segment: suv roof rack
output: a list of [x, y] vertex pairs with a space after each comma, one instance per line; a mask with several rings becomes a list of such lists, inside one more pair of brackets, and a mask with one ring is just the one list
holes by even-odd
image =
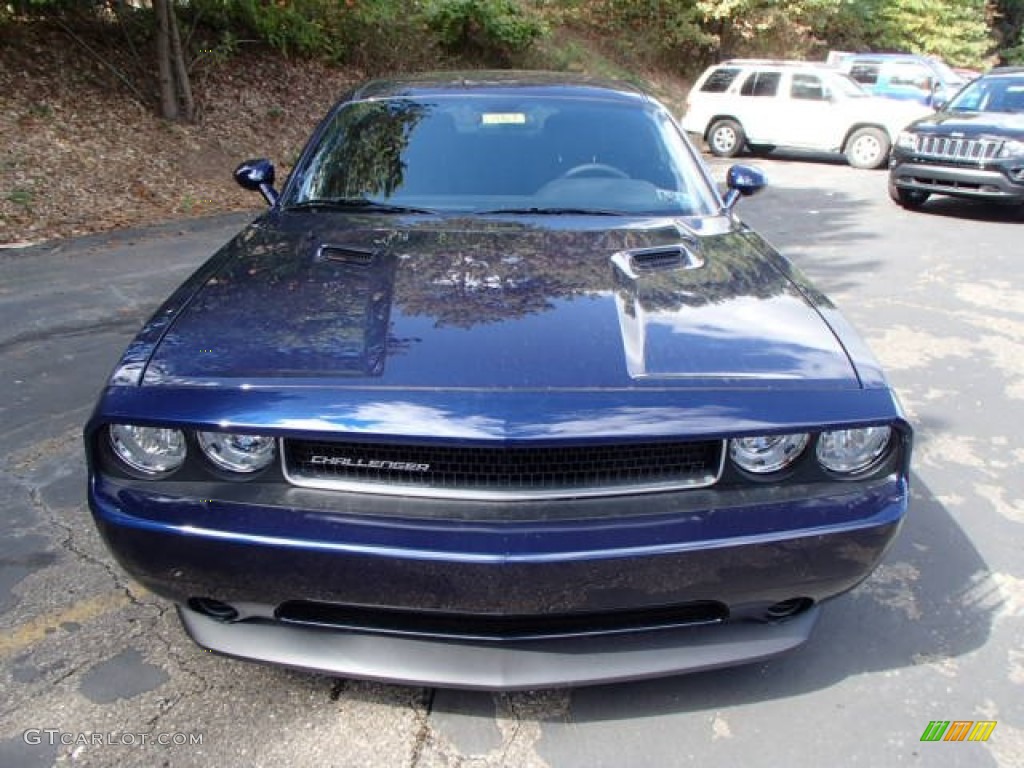
[[718, 63], [719, 66], [726, 65], [780, 66], [801, 67], [805, 67], [825, 69], [835, 69], [835, 67], [825, 62], [781, 59], [754, 58], [731, 58]]

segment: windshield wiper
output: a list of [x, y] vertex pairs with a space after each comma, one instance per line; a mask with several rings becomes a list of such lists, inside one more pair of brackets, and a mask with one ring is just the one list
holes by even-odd
[[397, 205], [375, 201], [368, 198], [329, 198], [308, 200], [286, 206], [286, 210], [305, 210], [322, 209], [377, 212], [384, 213], [437, 214], [433, 210], [409, 206]]
[[522, 215], [585, 215], [618, 216], [624, 215], [623, 212], [606, 209], [562, 207], [524, 207], [522, 208], [504, 208], [473, 211], [474, 215], [492, 215], [499, 214]]

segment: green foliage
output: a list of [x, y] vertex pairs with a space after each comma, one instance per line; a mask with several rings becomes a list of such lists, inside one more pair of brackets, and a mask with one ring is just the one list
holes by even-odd
[[1024, 65], [1024, 43], [1014, 47], [1003, 49], [999, 52], [1002, 62], [1009, 65]]
[[455, 59], [491, 64], [511, 63], [547, 31], [541, 15], [515, 0], [440, 0], [414, 5], [396, 0], [295, 0], [275, 3], [262, 0], [192, 0], [179, 10], [223, 40], [257, 40], [287, 55], [317, 56], [372, 72], [428, 66], [437, 61], [439, 49]]
[[322, 16], [327, 4], [316, 0], [301, 0], [285, 3], [265, 3], [260, 0], [192, 0], [185, 10], [195, 19], [200, 19], [208, 26], [228, 35], [249, 38], [255, 38], [266, 43], [286, 55], [295, 54], [311, 55], [322, 52], [329, 44], [322, 21]]
[[693, 75], [709, 62], [731, 56], [764, 56], [811, 57], [824, 53], [828, 46], [818, 31], [845, 4], [844, 0], [599, 0], [595, 3], [562, 1], [559, 5], [560, 17], [580, 26], [589, 26], [639, 64], [648, 63]]
[[331, 58], [338, 63], [356, 67], [368, 74], [399, 71], [407, 71], [435, 67], [439, 56], [437, 43], [427, 27], [424, 11], [420, 3], [412, 4], [398, 0], [334, 0], [329, 29], [336, 46]]
[[829, 45], [820, 35], [820, 29], [847, 4], [844, 0], [697, 0], [696, 6], [705, 24], [715, 32], [719, 50], [723, 56], [782, 56], [794, 58], [813, 58], [823, 53]]
[[681, 0], [600, 0], [580, 15], [597, 28], [604, 39], [613, 41], [613, 47], [637, 63], [649, 63], [676, 69], [681, 62], [704, 61], [716, 47], [717, 37], [704, 25], [702, 17], [694, 2], [685, 2]]
[[34, 194], [30, 189], [23, 187], [14, 187], [7, 196], [7, 200], [12, 203], [29, 209], [34, 198]]
[[[598, 44], [607, 55], [635, 69], [654, 66], [693, 76], [708, 63], [730, 56], [764, 56], [822, 59], [829, 49], [853, 51], [906, 51], [940, 56], [952, 64], [982, 68], [997, 61], [1024, 64], [1024, 0], [416, 0], [176, 0], [176, 7], [197, 59], [211, 65], [231, 56], [243, 45], [266, 44], [288, 56], [315, 56], [360, 69], [367, 74], [436, 67], [444, 60], [487, 65], [574, 66], [581, 54], [557, 49], [548, 30], [567, 27]], [[122, 29], [115, 34], [131, 37], [141, 51], [152, 30], [148, 3], [139, 9], [119, 0], [0, 0], [0, 22], [51, 15], [116, 18]], [[138, 35], [125, 22], [145, 20]]]
[[890, 0], [886, 2], [875, 1], [879, 6], [879, 17], [882, 24], [878, 37], [877, 46], [939, 56], [954, 65], [978, 65], [992, 49], [993, 43], [986, 20], [986, 0]]
[[525, 52], [547, 33], [547, 27], [540, 16], [514, 0], [436, 0], [427, 9], [427, 23], [446, 53], [456, 58], [491, 64], [507, 64]]
[[1024, 0], [991, 0], [990, 5], [990, 23], [997, 42], [999, 59], [1001, 63], [1010, 64], [1024, 64], [1024, 40], [1022, 40], [1022, 29], [1024, 29]]
[[1007, 52], [1018, 55], [1024, 18], [1024, 0], [548, 0], [559, 19], [589, 29], [641, 63], [655, 64], [693, 75], [711, 61], [734, 56], [769, 56], [787, 58], [823, 59], [829, 49], [906, 51], [940, 56], [955, 65], [983, 66], [998, 42]]
[[[266, 2], [262, 0], [191, 0], [187, 5], [179, 6], [179, 11], [190, 24], [196, 24], [205, 36], [219, 42], [208, 44], [202, 51], [214, 54], [235, 51], [240, 44], [264, 43], [287, 56], [316, 57], [359, 68], [368, 73], [418, 68], [436, 60], [436, 48], [427, 31], [424, 15], [418, 5], [411, 8], [398, 0], [292, 0], [288, 2]], [[220, 55], [209, 57], [216, 62]]]

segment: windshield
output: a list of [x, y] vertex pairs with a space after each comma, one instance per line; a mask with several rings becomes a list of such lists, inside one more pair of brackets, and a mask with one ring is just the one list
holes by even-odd
[[671, 117], [658, 106], [587, 99], [461, 95], [414, 99], [374, 100], [349, 103], [335, 113], [289, 185], [285, 207], [331, 205], [368, 210], [427, 210], [440, 213], [573, 213], [679, 215], [706, 215], [717, 209], [710, 184]]
[[1024, 76], [1019, 77], [982, 77], [971, 82], [947, 106], [947, 111], [962, 112], [985, 112], [1024, 113]]

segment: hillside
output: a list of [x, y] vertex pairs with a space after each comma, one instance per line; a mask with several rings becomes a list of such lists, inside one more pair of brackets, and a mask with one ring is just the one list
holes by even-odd
[[[119, 41], [96, 37], [85, 39], [59, 25], [37, 25], [0, 29], [0, 237], [0, 244], [31, 242], [223, 212], [260, 209], [263, 201], [233, 184], [231, 173], [240, 160], [257, 156], [273, 158], [282, 179], [316, 123], [346, 88], [363, 77], [361, 72], [295, 58], [287, 59], [269, 50], [241, 48], [236, 55], [193, 72], [199, 116], [194, 124], [171, 123], [156, 117], [154, 103], [141, 104], [136, 93], [117, 76], [133, 66]], [[644, 78], [665, 101], [678, 106], [687, 86], [671, 76], [648, 73]], [[571, 42], [576, 55], [601, 74], [626, 75], [582, 40]]]
[[16, 241], [34, 241], [187, 217], [260, 207], [259, 198], [240, 189], [231, 181], [231, 172], [240, 160], [253, 156], [268, 155], [286, 169], [319, 117], [359, 75], [314, 62], [282, 59], [267, 53], [246, 52], [204, 72], [195, 82], [200, 115], [196, 124], [171, 123], [157, 118], [151, 105], [142, 105], [100, 60], [113, 61], [113, 45], [106, 51], [90, 41], [91, 53], [58, 27], [40, 28], [0, 42], [0, 209], [0, 244]]

